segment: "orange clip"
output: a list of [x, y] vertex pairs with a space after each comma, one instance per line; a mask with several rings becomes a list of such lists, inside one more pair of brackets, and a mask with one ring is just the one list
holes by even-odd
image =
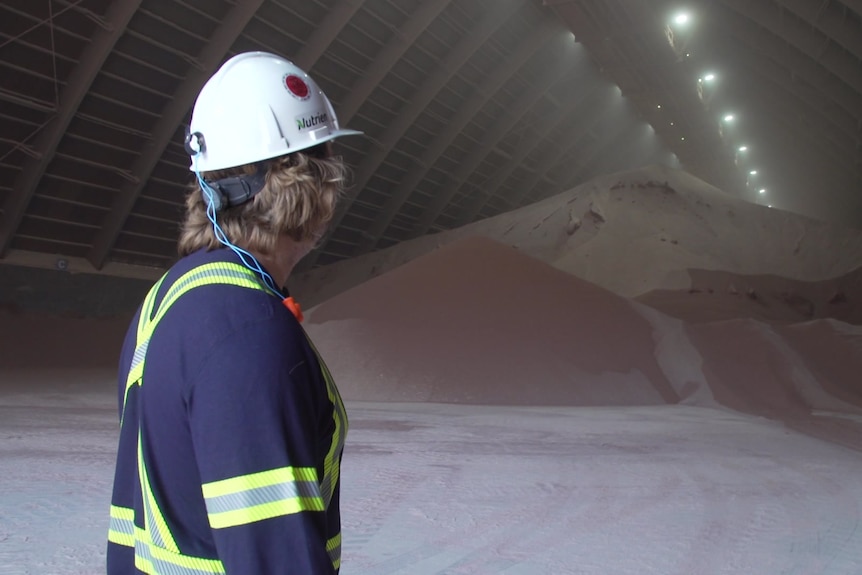
[[301, 323], [304, 319], [300, 304], [292, 297], [288, 297], [282, 300], [283, 305], [292, 312], [296, 319]]

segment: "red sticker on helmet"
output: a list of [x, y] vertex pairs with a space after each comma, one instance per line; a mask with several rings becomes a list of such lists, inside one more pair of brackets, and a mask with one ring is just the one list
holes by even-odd
[[286, 76], [284, 81], [285, 85], [291, 94], [300, 99], [304, 99], [308, 97], [309, 93], [309, 87], [303, 79], [296, 75], [291, 74]]

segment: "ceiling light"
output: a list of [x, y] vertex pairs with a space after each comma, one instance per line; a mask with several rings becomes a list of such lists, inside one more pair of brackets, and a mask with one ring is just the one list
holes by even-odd
[[710, 73], [706, 75], [705, 75], [703, 79], [707, 82], [711, 82], [715, 80], [716, 76], [714, 75], [716, 74]]
[[657, 105], [657, 109], [661, 109], [661, 105], [659, 105], [661, 104]]
[[748, 147], [744, 145], [744, 146], [739, 147], [738, 151], [741, 152], [746, 152], [748, 149]]
[[748, 173], [753, 176], [758, 174], [757, 170], [752, 170]]
[[771, 204], [766, 207], [771, 208], [773, 207]]
[[760, 189], [759, 192], [760, 194], [764, 194], [766, 193], [766, 189]]
[[678, 25], [683, 26], [689, 22], [690, 18], [687, 13], [678, 13], [674, 18], [673, 22]]
[[724, 117], [724, 121], [728, 123], [732, 122], [735, 120], [735, 116], [732, 114], [728, 114]]

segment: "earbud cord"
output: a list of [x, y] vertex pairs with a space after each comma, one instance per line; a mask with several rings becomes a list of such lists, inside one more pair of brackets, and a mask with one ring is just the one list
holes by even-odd
[[260, 276], [267, 287], [276, 295], [284, 301], [286, 298], [276, 286], [272, 277], [262, 267], [256, 258], [249, 252], [233, 244], [226, 235], [218, 223], [216, 215], [215, 202], [215, 192], [202, 177], [200, 172], [197, 167], [197, 158], [195, 155], [194, 160], [194, 173], [207, 201], [207, 206], [206, 213], [209, 220], [212, 224], [215, 235], [218, 241], [236, 253], [243, 265]]

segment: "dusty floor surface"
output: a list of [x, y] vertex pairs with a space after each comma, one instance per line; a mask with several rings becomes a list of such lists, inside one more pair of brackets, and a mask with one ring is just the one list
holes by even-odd
[[[784, 424], [723, 409], [683, 406], [609, 407], [497, 407], [432, 404], [349, 403], [351, 427], [343, 468], [344, 575], [420, 574], [815, 574], [862, 574], [862, 453], [790, 430]], [[80, 373], [73, 377], [45, 374], [37, 391], [33, 374], [3, 375], [7, 381], [30, 378], [26, 385], [5, 385], [0, 394], [0, 574], [79, 575], [102, 573], [117, 426], [113, 390], [104, 373]]]

